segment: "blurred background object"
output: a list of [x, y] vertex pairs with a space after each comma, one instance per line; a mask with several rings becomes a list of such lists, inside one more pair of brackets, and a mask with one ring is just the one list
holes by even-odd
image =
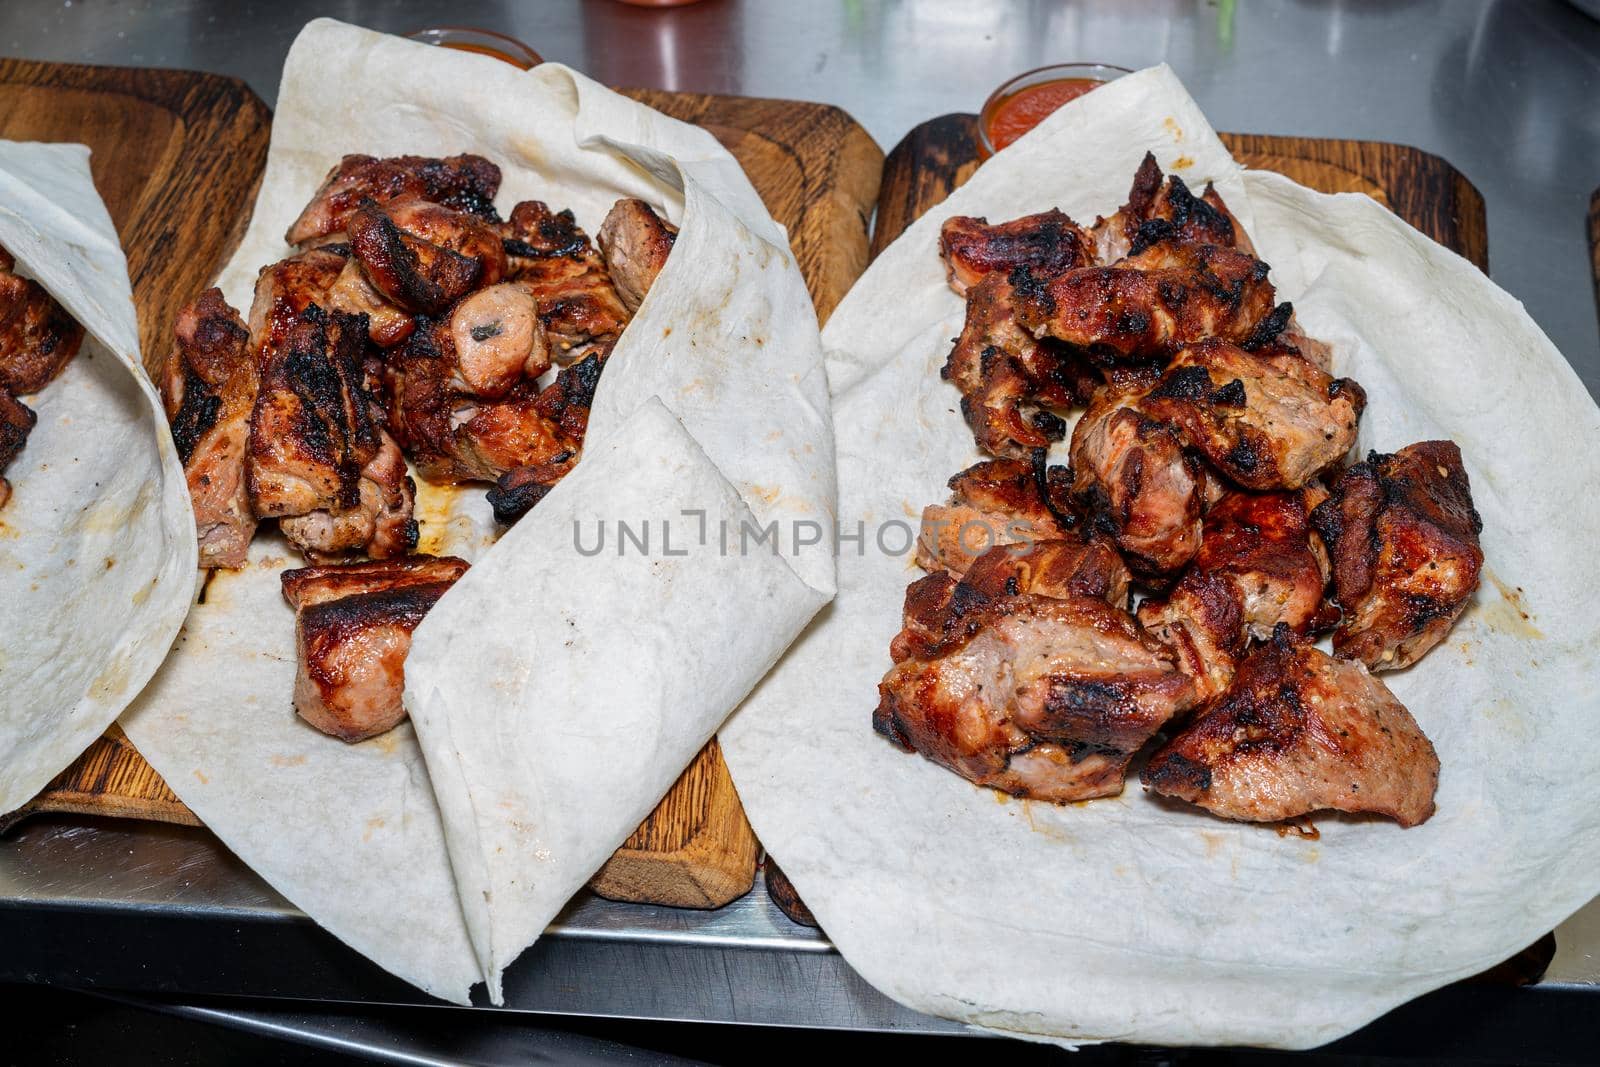
[[422, 28], [406, 35], [419, 42], [493, 57], [523, 69], [529, 69], [543, 62], [543, 58], [527, 44], [505, 34], [477, 28], [456, 26]]

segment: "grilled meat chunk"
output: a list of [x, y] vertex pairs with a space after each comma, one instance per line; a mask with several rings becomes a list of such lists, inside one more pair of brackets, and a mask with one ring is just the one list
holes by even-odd
[[296, 516], [319, 510], [342, 511], [359, 506], [361, 472], [380, 449], [379, 430], [373, 419], [374, 404], [365, 387], [363, 361], [368, 329], [366, 317], [328, 311], [311, 303], [286, 326], [280, 343], [259, 352], [259, 389], [250, 421], [247, 485], [253, 510], [258, 517]]
[[595, 351], [607, 355], [631, 317], [600, 257], [569, 211], [553, 212], [543, 202], [529, 201], [517, 204], [506, 223], [501, 225], [502, 244], [508, 258], [508, 279], [526, 283], [538, 302], [540, 317], [551, 340], [553, 356], [564, 365]]
[[1334, 620], [1322, 604], [1328, 577], [1328, 563], [1319, 538], [1312, 531], [1304, 492], [1253, 493], [1229, 492], [1205, 514], [1200, 552], [1165, 599], [1147, 599], [1138, 607], [1138, 620], [1148, 631], [1175, 651], [1180, 667], [1193, 678], [1202, 701], [1229, 688], [1237, 662], [1251, 639], [1266, 640], [1281, 623], [1300, 635], [1332, 624]]
[[1398, 669], [1414, 663], [1445, 636], [1478, 585], [1483, 559], [1478, 536], [1482, 528], [1458, 447], [1451, 441], [1425, 441], [1387, 455], [1374, 452], [1344, 472], [1334, 484], [1330, 498], [1316, 508], [1311, 519], [1328, 544], [1333, 561], [1334, 597], [1345, 615], [1334, 635], [1334, 651], [1341, 657], [1360, 660], [1372, 671]]
[[14, 274], [15, 261], [9, 253], [0, 248], [0, 388], [16, 396], [37, 393], [53, 380], [78, 351], [84, 335], [83, 327], [37, 282]]
[[404, 198], [419, 198], [492, 221], [497, 220], [492, 201], [500, 186], [500, 169], [487, 159], [473, 155], [459, 155], [441, 159], [412, 156], [401, 156], [380, 159], [364, 155], [346, 155], [330, 172], [321, 187], [285, 235], [288, 243], [298, 245], [347, 230], [349, 219], [364, 199], [381, 205]]
[[4, 507], [12, 495], [12, 486], [3, 476], [5, 470], [21, 451], [37, 419], [34, 412], [4, 389], [0, 387], [0, 508]]
[[1113, 265], [1083, 268], [1048, 277], [1021, 269], [1013, 277], [1017, 320], [1036, 336], [1049, 336], [1086, 350], [1090, 358], [1102, 363], [1148, 361], [1162, 358], [1183, 346], [1214, 337], [1240, 344], [1266, 343], [1286, 326], [1289, 310], [1274, 307], [1275, 291], [1268, 278], [1269, 266], [1247, 253], [1218, 245], [1200, 244], [1166, 232], [1153, 234], [1150, 244], [1135, 244], [1127, 257]]
[[605, 218], [597, 234], [598, 245], [619, 297], [630, 316], [637, 311], [650, 287], [664, 266], [676, 240], [677, 228], [664, 220], [643, 200], [629, 198], [617, 201]]
[[279, 526], [289, 541], [315, 562], [328, 562], [352, 553], [363, 553], [377, 560], [407, 555], [415, 549], [420, 531], [413, 516], [415, 485], [407, 473], [404, 457], [391, 437], [380, 430], [378, 451], [361, 471], [358, 503], [353, 507], [335, 510], [319, 510], [297, 516], [285, 516]]
[[1126, 256], [1144, 233], [1147, 240], [1157, 233], [1173, 233], [1185, 240], [1234, 248], [1253, 254], [1253, 246], [1212, 185], [1208, 184], [1201, 197], [1196, 198], [1182, 179], [1174, 175], [1163, 180], [1163, 173], [1153, 154], [1147, 152], [1135, 176], [1128, 200], [1118, 212], [1108, 219], [1098, 219], [1092, 229], [1094, 253], [1100, 263], [1109, 264]]
[[1242, 662], [1229, 692], [1156, 752], [1143, 770], [1142, 782], [1154, 791], [1199, 805], [1226, 819], [1275, 822], [1326, 809], [1381, 814], [1408, 828], [1424, 821], [1433, 813], [1439, 766], [1435, 750], [1405, 707], [1359, 663], [1333, 659], [1311, 645], [1294, 640], [1285, 627]]
[[1189, 562], [1201, 547], [1202, 517], [1207, 491], [1207, 476], [1200, 463], [1187, 453], [1171, 428], [1126, 405], [1136, 402], [1136, 396], [1108, 389], [1091, 404], [1074, 428], [1070, 450], [1073, 494], [1092, 523], [1110, 534], [1136, 574], [1153, 578], [1173, 573]]
[[322, 309], [329, 309], [329, 293], [338, 281], [347, 264], [347, 256], [335, 247], [312, 248], [263, 268], [259, 273], [248, 318], [249, 346], [258, 368], [276, 359], [290, 332], [306, 309], [314, 305]]
[[1297, 489], [1344, 457], [1354, 443], [1366, 396], [1351, 379], [1334, 379], [1295, 354], [1276, 351], [1250, 352], [1225, 342], [1206, 342], [1183, 348], [1173, 358], [1160, 382], [1138, 405], [1146, 415], [1174, 426], [1185, 441], [1236, 483], [1255, 490]]
[[894, 664], [883, 680], [873, 725], [879, 733], [976, 783], [1032, 799], [1066, 802], [1120, 793], [1130, 757], [1165, 723], [1193, 704], [1193, 684], [1172, 664], [1171, 653], [1140, 631], [1131, 616], [1096, 597], [1073, 595], [1060, 598], [1029, 593], [992, 597], [941, 572], [919, 580], [907, 590], [904, 628], [890, 646]]
[[979, 447], [995, 456], [1021, 458], [1064, 437], [1065, 422], [1042, 405], [1066, 407], [1088, 398], [1077, 383], [1083, 379], [1082, 359], [1049, 339], [1037, 340], [1019, 325], [1015, 317], [1015, 292], [1005, 276], [991, 273], [968, 291], [965, 324], [940, 374], [961, 391], [961, 409]]
[[249, 333], [236, 310], [227, 304], [219, 289], [212, 288], [180, 311], [175, 327], [175, 346], [164, 365], [161, 383], [165, 407], [190, 493], [199, 544], [200, 567], [242, 567], [257, 523], [247, 488], [250, 418], [257, 396], [257, 372], [248, 347]]
[[916, 557], [918, 565], [929, 572], [943, 570], [960, 578], [976, 558], [992, 547], [1064, 537], [1078, 519], [1062, 506], [1069, 481], [1066, 470], [1018, 460], [992, 460], [978, 463], [952, 477], [947, 483], [952, 493], [947, 504], [927, 506], [923, 512]]
[[[368, 316], [369, 339], [380, 348], [388, 349], [404, 341], [414, 330], [415, 319], [411, 314], [388, 300], [369, 280], [360, 261], [352, 255], [345, 262], [343, 269], [327, 291], [325, 303], [328, 310]], [[320, 246], [332, 252], [338, 247]]]
[[518, 382], [536, 379], [551, 367], [550, 343], [538, 314], [538, 302], [525, 282], [507, 282], [480, 289], [459, 302], [450, 312], [448, 326], [453, 367], [449, 384], [462, 392], [484, 399], [497, 399], [506, 395]]
[[337, 566], [316, 566], [282, 572], [281, 581], [285, 598], [295, 610], [299, 669], [295, 686], [294, 709], [311, 725], [348, 743], [364, 740], [387, 731], [403, 720], [404, 662], [415, 627], [450, 586], [469, 568], [466, 562], [452, 557], [413, 556], [399, 559]]
[[[463, 390], [464, 378], [499, 381], [497, 367], [515, 365], [521, 370], [536, 353], [533, 347], [500, 353], [503, 363], [493, 354], [469, 353], [468, 362], [482, 354], [482, 365], [463, 372], [451, 320], [423, 323], [414, 335], [392, 353], [385, 372], [390, 396], [389, 428], [424, 477], [433, 482], [494, 481], [516, 467], [544, 467], [564, 473], [579, 451], [601, 362], [597, 354], [561, 371], [552, 384], [541, 391], [533, 377], [523, 377], [497, 397], [479, 397]], [[532, 347], [533, 331], [521, 331]], [[497, 338], [487, 337], [473, 345], [487, 345]]]
[[1115, 608], [1127, 607], [1131, 575], [1119, 555], [1104, 537], [1075, 530], [1059, 538], [996, 547], [978, 556], [961, 580], [965, 586], [990, 598], [1030, 594], [1060, 598], [1083, 596], [1102, 600]]
[[474, 216], [422, 200], [402, 198], [382, 208], [372, 200], [363, 201], [348, 221], [350, 246], [371, 285], [385, 300], [408, 312], [435, 315], [477, 287], [496, 283], [505, 274], [506, 256], [494, 227]]
[[992, 225], [985, 218], [961, 216], [949, 217], [941, 227], [940, 252], [946, 264], [950, 286], [962, 296], [989, 275], [1009, 276], [1016, 268], [1027, 268], [1038, 276], [1047, 277], [1094, 263], [1094, 243], [1089, 234], [1061, 211], [1056, 209]]

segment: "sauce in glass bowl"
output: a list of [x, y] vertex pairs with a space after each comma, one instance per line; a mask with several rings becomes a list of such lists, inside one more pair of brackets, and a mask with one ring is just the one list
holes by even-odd
[[989, 97], [980, 114], [979, 130], [980, 152], [983, 159], [1006, 147], [1031, 130], [1061, 106], [1128, 72], [1123, 68], [1102, 64], [1075, 63], [1050, 66], [1027, 72], [1004, 83]]

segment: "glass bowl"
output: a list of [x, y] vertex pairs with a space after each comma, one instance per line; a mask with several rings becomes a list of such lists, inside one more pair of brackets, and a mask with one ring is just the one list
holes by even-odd
[[543, 63], [543, 57], [528, 45], [510, 36], [493, 31], [469, 27], [446, 26], [421, 29], [405, 35], [410, 39], [424, 43], [492, 57], [525, 70]]
[[989, 126], [992, 119], [1006, 101], [1021, 91], [1050, 82], [1072, 79], [1106, 83], [1131, 73], [1129, 69], [1109, 64], [1079, 62], [1049, 65], [1022, 73], [1003, 83], [991, 93], [980, 111], [978, 127], [980, 158], [987, 158], [999, 150], [992, 143], [989, 132]]

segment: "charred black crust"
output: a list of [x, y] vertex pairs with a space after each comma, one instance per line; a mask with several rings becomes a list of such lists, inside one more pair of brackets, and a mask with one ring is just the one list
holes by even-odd
[[1244, 407], [1247, 401], [1246, 391], [1242, 379], [1236, 378], [1216, 389], [1208, 398], [1211, 403], [1217, 406], [1228, 407]]
[[378, 432], [372, 417], [373, 404], [362, 383], [368, 316], [328, 311], [312, 303], [305, 308], [288, 336], [284, 367], [285, 382], [302, 403], [299, 436], [312, 459], [336, 467], [340, 484], [338, 507], [358, 506], [360, 471], [378, 444]]
[[1171, 399], [1189, 401], [1202, 401], [1210, 395], [1213, 389], [1213, 381], [1207, 368], [1198, 365], [1188, 364], [1172, 369], [1149, 395], [1149, 399]]
[[1179, 753], [1174, 752], [1156, 757], [1145, 769], [1141, 777], [1144, 783], [1158, 792], [1180, 797], [1204, 795], [1212, 786], [1212, 776], [1209, 768]]
[[488, 491], [486, 498], [492, 509], [496, 522], [507, 526], [512, 525], [547, 496], [554, 485], [538, 480], [536, 475], [530, 475], [525, 469], [519, 468], [508, 472], [500, 477], [495, 486]]
[[[1274, 343], [1287, 327], [1293, 314], [1293, 304], [1287, 301], [1279, 304], [1256, 324], [1250, 335], [1239, 347], [1252, 351], [1266, 347]], [[1262, 280], [1266, 276], [1263, 271]]]
[[1129, 256], [1136, 256], [1165, 241], [1179, 238], [1178, 229], [1171, 220], [1161, 218], [1147, 219], [1140, 223], [1130, 244]]
[[182, 403], [171, 424], [171, 432], [182, 464], [187, 467], [199, 442], [216, 423], [222, 405], [221, 396], [210, 391], [206, 383], [189, 368], [185, 368], [185, 380]]

